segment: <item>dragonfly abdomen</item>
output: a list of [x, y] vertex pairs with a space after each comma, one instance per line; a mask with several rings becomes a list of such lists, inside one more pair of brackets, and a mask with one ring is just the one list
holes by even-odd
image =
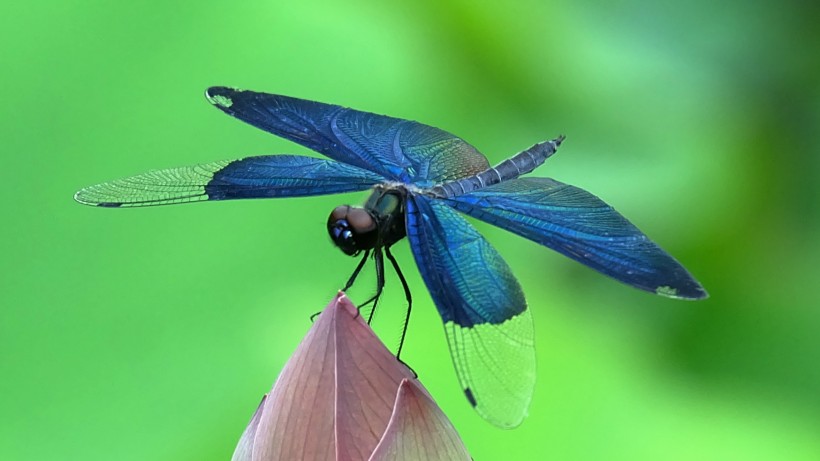
[[545, 162], [547, 158], [553, 155], [564, 139], [563, 135], [555, 139], [538, 143], [527, 149], [503, 161], [497, 165], [482, 171], [474, 175], [438, 185], [432, 188], [433, 195], [444, 198], [458, 196], [466, 193], [521, 176], [530, 172]]

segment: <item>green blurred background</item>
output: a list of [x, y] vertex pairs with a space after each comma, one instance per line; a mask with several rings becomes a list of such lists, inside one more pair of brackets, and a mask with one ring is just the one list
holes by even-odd
[[[365, 194], [282, 200], [213, 203], [131, 210], [108, 210], [79, 206], [70, 197], [80, 187], [152, 169], [267, 153], [306, 153], [305, 149], [247, 126], [209, 107], [202, 94], [209, 85], [228, 85], [307, 98], [420, 121], [451, 131], [477, 146], [494, 163], [538, 141], [566, 133], [568, 141], [537, 173], [583, 187], [607, 200], [686, 265], [712, 294], [703, 302], [677, 302], [633, 290], [514, 235], [479, 225], [519, 276], [533, 311], [537, 335], [538, 382], [529, 417], [519, 429], [503, 432], [482, 421], [468, 406], [457, 384], [437, 315], [404, 242], [395, 246], [417, 300], [404, 355], [455, 424], [475, 459], [820, 460], [820, 291], [818, 287], [820, 74], [818, 8], [812, 2], [616, 2], [604, 7], [591, 2], [499, 2], [492, 7], [464, 0], [400, 2], [188, 2], [4, 2], [0, 8], [3, 180], [0, 293], [0, 460], [226, 460], [262, 395], [310, 325], [308, 317], [325, 306], [356, 264], [330, 244], [323, 225], [332, 206], [363, 201]], [[383, 310], [398, 309], [404, 296], [391, 273]], [[351, 295], [355, 303], [369, 294], [374, 282], [368, 272]], [[380, 331], [388, 343], [395, 342], [398, 324], [382, 321]]]

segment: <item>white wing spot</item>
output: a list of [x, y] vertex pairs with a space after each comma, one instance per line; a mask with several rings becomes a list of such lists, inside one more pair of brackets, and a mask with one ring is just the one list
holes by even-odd
[[225, 108], [229, 108], [233, 105], [233, 101], [229, 97], [222, 95], [215, 95], [208, 98], [214, 104]]

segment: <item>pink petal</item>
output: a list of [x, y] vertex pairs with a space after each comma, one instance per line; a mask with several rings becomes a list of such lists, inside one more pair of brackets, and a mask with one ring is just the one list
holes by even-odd
[[253, 445], [256, 433], [261, 416], [263, 407], [268, 397], [267, 393], [263, 398], [242, 435], [238, 444], [233, 454], [231, 461], [251, 461]]
[[420, 460], [472, 460], [453, 426], [429, 395], [420, 385], [418, 381], [405, 379], [401, 383], [396, 397], [393, 414], [382, 438], [370, 459], [371, 461]]
[[389, 352], [366, 324], [346, 296], [341, 292], [317, 319], [282, 371], [268, 398], [262, 403], [258, 425], [254, 434], [251, 461], [285, 460], [366, 460], [375, 448], [391, 417], [396, 392], [403, 379], [413, 379], [412, 373]]

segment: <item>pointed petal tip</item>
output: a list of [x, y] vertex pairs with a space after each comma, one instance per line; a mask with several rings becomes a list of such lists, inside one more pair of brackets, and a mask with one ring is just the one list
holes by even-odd
[[425, 389], [417, 378], [403, 378], [400, 383], [397, 394], [397, 399], [402, 396], [412, 396], [416, 398], [420, 397], [431, 398], [429, 394]]
[[335, 298], [331, 303], [332, 307], [338, 310], [339, 309], [348, 314], [354, 317], [358, 316], [359, 312], [357, 308], [347, 296], [345, 292], [341, 290], [339, 290]]
[[422, 385], [415, 379], [406, 378], [401, 381], [396, 394], [392, 415], [383, 434], [370, 459], [371, 461], [392, 460], [398, 459], [405, 460], [427, 459], [432, 460], [444, 460], [471, 459], [457, 431]]
[[337, 313], [341, 312], [354, 319], [359, 317], [359, 312], [356, 307], [343, 291], [339, 290], [336, 295], [325, 308], [314, 319], [314, 324], [321, 322], [326, 323], [333, 320], [327, 320], [336, 317]]
[[264, 395], [241, 437], [230, 461], [251, 461], [254, 448], [257, 430], [259, 426], [266, 400], [267, 400], [270, 393]]

